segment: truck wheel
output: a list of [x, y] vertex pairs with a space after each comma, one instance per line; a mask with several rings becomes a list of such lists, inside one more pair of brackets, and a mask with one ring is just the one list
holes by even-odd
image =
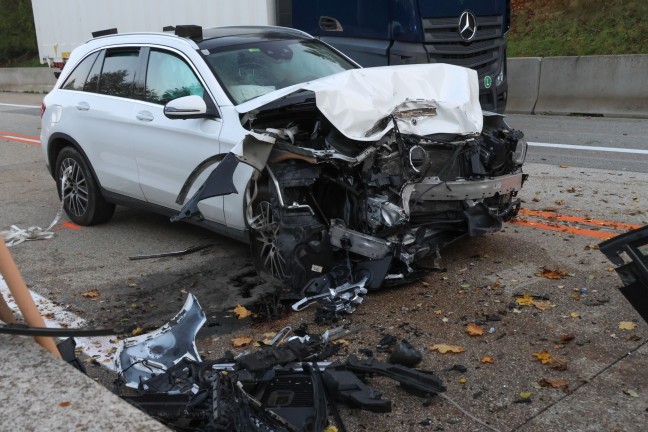
[[[71, 147], [65, 147], [58, 156], [55, 169], [58, 190], [66, 213], [73, 222], [79, 225], [88, 226], [102, 223], [108, 221], [114, 213], [115, 205], [107, 202], [103, 197], [88, 165], [82, 155], [75, 149]], [[62, 182], [66, 169], [68, 173], [65, 183]]]

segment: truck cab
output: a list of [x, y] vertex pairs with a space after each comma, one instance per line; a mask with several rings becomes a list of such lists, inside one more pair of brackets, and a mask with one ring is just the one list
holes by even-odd
[[428, 63], [447, 63], [474, 69], [478, 74], [482, 109], [501, 113], [505, 111], [508, 87], [506, 65], [506, 35], [510, 25], [510, 0], [355, 0], [301, 0], [292, 2], [292, 14], [290, 26], [306, 31], [335, 47], [365, 67]]

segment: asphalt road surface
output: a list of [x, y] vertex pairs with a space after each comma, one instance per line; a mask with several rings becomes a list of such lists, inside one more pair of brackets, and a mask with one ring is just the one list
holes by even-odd
[[[531, 175], [521, 194], [526, 211], [515, 224], [507, 224], [502, 232], [458, 242], [441, 252], [447, 273], [435, 273], [419, 284], [369, 295], [358, 311], [346, 320], [368, 328], [346, 348], [349, 353], [360, 347], [372, 348], [383, 333], [391, 333], [424, 347], [443, 342], [465, 346], [467, 351], [453, 358], [426, 351], [423, 368], [439, 370], [460, 362], [470, 367], [462, 382], [452, 374], [443, 375], [449, 394], [472, 412], [502, 430], [608, 430], [641, 431], [648, 420], [648, 346], [648, 327], [616, 290], [622, 284], [596, 246], [605, 236], [613, 236], [632, 226], [648, 225], [648, 120], [511, 115], [508, 123], [524, 131], [531, 144], [525, 170]], [[111, 222], [95, 227], [76, 227], [64, 217], [55, 227], [55, 238], [16, 245], [10, 249], [30, 288], [41, 296], [40, 305], [80, 317], [90, 325], [152, 328], [163, 324], [179, 310], [188, 292], [194, 293], [207, 313], [212, 334], [198, 341], [203, 353], [216, 353], [229, 347], [229, 331], [256, 333], [312, 321], [312, 310], [250, 328], [232, 329], [222, 311], [238, 304], [249, 304], [266, 292], [255, 288], [254, 280], [238, 277], [250, 269], [247, 246], [188, 224], [172, 224], [164, 217], [119, 206]], [[60, 207], [53, 180], [46, 170], [38, 141], [39, 125], [38, 96], [0, 94], [0, 229], [49, 225]], [[424, 408], [390, 387], [385, 393], [397, 401], [390, 417], [355, 412], [350, 418], [351, 430], [418, 430], [425, 419], [447, 431], [473, 431], [479, 426], [447, 404], [438, 402]], [[464, 324], [490, 313], [499, 313], [503, 321], [490, 324], [494, 331], [478, 340], [465, 335]], [[569, 359], [570, 367], [561, 373], [537, 362], [531, 354], [545, 349]], [[210, 247], [182, 257], [130, 261], [128, 256], [175, 251], [202, 244]], [[516, 304], [514, 294], [526, 293], [548, 296], [552, 305], [548, 310]], [[558, 389], [539, 389], [531, 384], [549, 376], [569, 380], [571, 395]], [[521, 392], [533, 392], [533, 404], [514, 403]], [[559, 281], [543, 277], [543, 269], [561, 271]], [[631, 332], [617, 328], [622, 320], [638, 324]], [[493, 355], [494, 365], [480, 363], [480, 357]], [[573, 334], [577, 343], [564, 342], [561, 336]], [[591, 151], [578, 146], [598, 147]]]

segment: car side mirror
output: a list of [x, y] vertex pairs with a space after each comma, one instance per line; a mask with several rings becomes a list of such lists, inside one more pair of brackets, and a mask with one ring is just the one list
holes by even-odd
[[170, 119], [189, 119], [213, 117], [214, 116], [208, 112], [207, 106], [202, 97], [194, 95], [181, 97], [170, 101], [164, 106], [164, 115]]

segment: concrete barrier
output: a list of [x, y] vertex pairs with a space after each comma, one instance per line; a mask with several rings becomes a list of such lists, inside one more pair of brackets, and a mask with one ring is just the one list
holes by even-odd
[[57, 69], [52, 69], [44, 67], [35, 67], [31, 68], [0, 68], [0, 91], [13, 92], [26, 92], [45, 93], [50, 92], [56, 82], [56, 79], [53, 74]]
[[538, 96], [540, 80], [541, 66], [542, 59], [538, 57], [530, 57], [526, 58], [511, 58], [507, 60], [507, 70], [509, 79], [508, 96], [506, 111], [510, 113], [522, 113], [529, 114], [533, 113]]
[[[620, 56], [547, 57], [542, 59], [539, 94], [534, 114], [567, 114], [574, 113], [597, 114], [614, 117], [648, 117], [648, 55], [624, 55]], [[518, 79], [509, 74], [510, 79]]]

